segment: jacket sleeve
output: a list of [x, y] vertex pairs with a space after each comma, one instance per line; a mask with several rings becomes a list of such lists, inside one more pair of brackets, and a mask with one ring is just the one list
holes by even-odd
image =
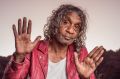
[[30, 65], [30, 54], [27, 54], [25, 57], [24, 61], [21, 63], [16, 63], [14, 59], [14, 56], [11, 57], [11, 59], [7, 65], [5, 69], [4, 74], [2, 79], [25, 79], [27, 77]]
[[[88, 51], [87, 51], [86, 47], [82, 47], [84, 48], [81, 48], [80, 56], [80, 60], [78, 61], [83, 61], [86, 56], [88, 55]], [[96, 79], [95, 76], [95, 74], [93, 72], [90, 77], [90, 79]]]

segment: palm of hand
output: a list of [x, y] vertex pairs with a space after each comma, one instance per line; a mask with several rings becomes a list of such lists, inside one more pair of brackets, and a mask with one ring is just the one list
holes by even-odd
[[32, 43], [31, 41], [31, 37], [30, 39], [31, 35], [31, 31], [32, 23], [30, 19], [28, 22], [28, 28], [27, 25], [27, 20], [25, 16], [23, 19], [23, 26], [22, 23], [21, 19], [18, 20], [18, 31], [17, 33], [16, 27], [17, 26], [13, 25], [13, 31], [15, 38], [15, 42], [16, 52], [17, 54], [21, 54], [30, 53], [40, 39], [40, 36], [38, 36]]
[[16, 39], [16, 52], [23, 53], [28, 52], [26, 53], [31, 52], [32, 48], [33, 50], [33, 45], [30, 39], [30, 35], [28, 34], [21, 34], [23, 35], [19, 35]]
[[83, 62], [77, 64], [77, 69], [81, 76], [87, 77], [86, 78], [90, 76], [90, 74], [94, 72], [95, 68], [95, 64], [94, 63], [92, 68], [88, 63], [87, 65], [87, 61], [83, 61]]
[[93, 49], [92, 53], [91, 51], [89, 55], [88, 53], [88, 55], [81, 63], [78, 58], [78, 54], [76, 52], [75, 55], [75, 62], [78, 73], [85, 78], [89, 78], [92, 73], [94, 73], [94, 72], [98, 65], [102, 62], [103, 58], [104, 57], [101, 57], [103, 53], [104, 52], [103, 47], [98, 47], [100, 48], [96, 47], [97, 48]]

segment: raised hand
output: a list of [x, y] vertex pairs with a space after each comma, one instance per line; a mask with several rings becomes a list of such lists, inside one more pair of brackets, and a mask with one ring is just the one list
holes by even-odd
[[38, 36], [32, 43], [31, 40], [31, 33], [32, 21], [30, 20], [28, 21], [28, 25], [27, 23], [27, 19], [25, 16], [23, 19], [23, 23], [21, 19], [18, 20], [18, 30], [17, 32], [16, 27], [13, 23], [13, 31], [15, 39], [15, 43], [16, 53], [16, 57], [18, 57], [18, 59], [21, 55], [24, 56], [25, 56], [26, 53], [30, 53], [40, 39], [40, 36]]
[[92, 73], [94, 72], [98, 65], [102, 62], [103, 58], [104, 57], [101, 57], [104, 52], [104, 48], [102, 46], [100, 47], [95, 47], [88, 55], [82, 62], [79, 61], [78, 54], [75, 52], [74, 56], [75, 54], [75, 61], [76, 67], [78, 71], [78, 72], [81, 76], [85, 78], [89, 78]]

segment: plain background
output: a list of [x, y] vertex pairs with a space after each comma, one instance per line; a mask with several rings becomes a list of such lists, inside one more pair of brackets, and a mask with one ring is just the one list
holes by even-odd
[[120, 48], [120, 0], [0, 0], [0, 56], [7, 56], [13, 54], [13, 53], [15, 50], [14, 38], [12, 28], [12, 24], [17, 24], [18, 17], [19, 18], [27, 17], [27, 18], [32, 20], [32, 38], [31, 36], [32, 41], [34, 40], [36, 36], [41, 35], [44, 39], [43, 34], [43, 28], [47, 21], [47, 17], [49, 17], [54, 9], [56, 9], [62, 4], [72, 4], [77, 6], [82, 7], [82, 9], [86, 10], [87, 13], [88, 23], [87, 35], [86, 46], [89, 52], [90, 51], [96, 46], [100, 46], [102, 45], [108, 50], [113, 49], [111, 50], [116, 50]]

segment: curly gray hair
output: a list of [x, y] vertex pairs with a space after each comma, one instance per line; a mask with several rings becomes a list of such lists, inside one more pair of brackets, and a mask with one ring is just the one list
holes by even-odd
[[81, 47], [85, 46], [86, 33], [87, 25], [86, 13], [81, 9], [70, 4], [64, 4], [66, 5], [61, 5], [57, 10], [53, 10], [51, 18], [50, 16], [47, 22], [47, 24], [45, 24], [44, 29], [44, 35], [46, 40], [52, 40], [52, 37], [53, 39], [56, 33], [57, 33], [60, 26], [60, 23], [63, 18], [69, 13], [72, 12], [76, 12], [79, 16], [81, 20], [80, 30], [77, 38], [73, 43], [75, 47], [75, 49], [78, 53], [79, 52]]

